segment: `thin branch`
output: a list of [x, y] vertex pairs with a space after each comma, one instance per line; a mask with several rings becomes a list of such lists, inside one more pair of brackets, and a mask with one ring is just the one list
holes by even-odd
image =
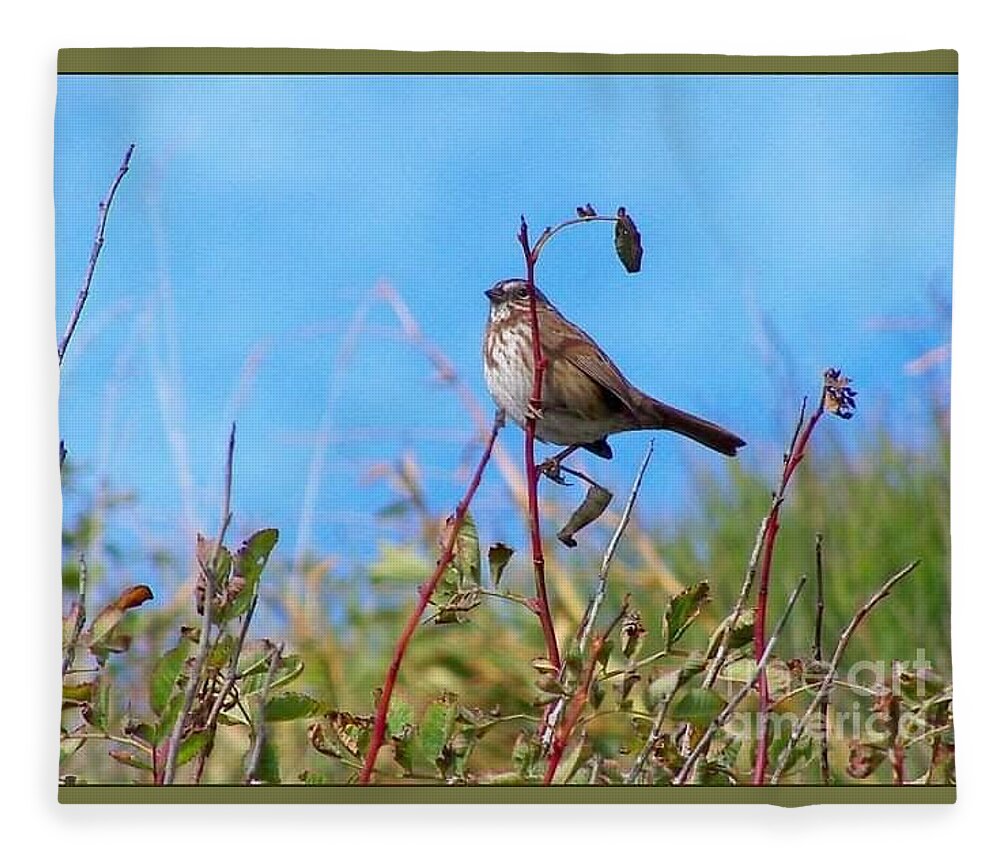
[[592, 641], [590, 648], [590, 654], [575, 693], [567, 709], [566, 716], [554, 738], [543, 783], [545, 785], [551, 784], [576, 725], [588, 700], [598, 660], [608, 638], [628, 610], [629, 596], [627, 594], [621, 608], [603, 633]]
[[768, 661], [780, 634], [790, 618], [792, 609], [804, 587], [807, 577], [802, 576], [791, 594], [784, 610], [754, 669], [752, 675], [721, 712], [714, 719], [687, 758], [673, 781], [673, 785], [683, 785], [687, 781], [694, 766], [700, 757], [708, 748], [715, 734], [732, 716], [740, 704], [756, 685], [758, 679], [764, 672]]
[[[817, 586], [816, 615], [813, 649], [813, 659], [816, 666], [822, 665], [823, 655], [822, 633], [825, 607], [823, 573], [823, 533], [817, 533], [815, 540], [815, 567]], [[820, 705], [820, 759], [821, 781], [823, 785], [829, 785], [831, 780], [829, 757], [829, 739], [828, 735], [829, 713], [829, 698], [828, 694]]]
[[231, 498], [235, 436], [235, 422], [231, 427], [227, 449], [223, 501], [219, 532], [211, 565], [204, 571], [206, 583], [201, 630], [196, 660], [187, 684], [183, 701], [169, 739], [162, 784], [172, 784], [176, 774], [176, 761], [182, 738], [185, 723], [193, 705], [198, 686], [210, 651], [210, 637], [213, 605], [215, 596], [216, 576], [224, 540], [231, 518]]
[[841, 634], [836, 648], [831, 658], [829, 668], [816, 696], [798, 720], [790, 735], [788, 743], [776, 763], [770, 781], [772, 785], [778, 783], [796, 745], [800, 739], [808, 722], [824, 697], [828, 696], [835, 679], [836, 671], [853, 634], [877, 603], [886, 598], [897, 583], [911, 573], [921, 562], [917, 559], [905, 566], [884, 583], [857, 612]]
[[255, 593], [244, 615], [239, 634], [231, 653], [222, 688], [216, 697], [204, 727], [209, 731], [209, 739], [201, 751], [195, 778], [195, 783], [199, 782], [206, 761], [211, 752], [215, 737], [219, 715], [235, 684], [238, 676], [238, 663], [244, 646], [247, 633], [258, 603], [258, 594]]
[[591, 600], [577, 637], [577, 641], [582, 647], [589, 637], [601, 606], [606, 596], [610, 566], [616, 551], [627, 527], [637, 500], [640, 488], [654, 449], [654, 441], [651, 439], [634, 481], [622, 515], [605, 551], [598, 578], [598, 586]]
[[[606, 597], [610, 566], [616, 551], [629, 522], [637, 500], [642, 481], [653, 452], [654, 442], [650, 440], [647, 450], [636, 475], [622, 515], [605, 551], [599, 573], [597, 588], [592, 596], [585, 614], [576, 635], [577, 648], [581, 654], [585, 652], [587, 642], [600, 609]], [[545, 719], [545, 728], [542, 739], [543, 747], [547, 747], [567, 701], [566, 697], [562, 695], [549, 710]], [[561, 666], [559, 676], [560, 681], [564, 680], [566, 666]]]
[[490, 459], [495, 441], [503, 422], [503, 413], [498, 411], [490, 434], [486, 442], [483, 453], [464, 496], [456, 508], [435, 569], [429, 578], [418, 590], [418, 600], [396, 644], [384, 681], [376, 712], [371, 738], [362, 769], [359, 774], [359, 784], [365, 785], [369, 783], [378, 753], [385, 738], [389, 708], [398, 673], [410, 641], [431, 598], [444, 572], [454, 557], [454, 550], [458, 535], [466, 514], [479, 485], [486, 466]]
[[558, 233], [563, 230], [574, 225], [598, 221], [616, 223], [619, 218], [612, 216], [608, 216], [592, 215], [594, 216], [578, 217], [563, 222], [554, 227], [546, 227], [541, 234], [533, 249], [533, 252], [536, 262], [544, 245]]
[[78, 598], [76, 604], [76, 616], [74, 626], [69, 638], [64, 647], [62, 666], [62, 675], [66, 675], [75, 658], [76, 647], [86, 622], [86, 597], [87, 591], [88, 569], [85, 556], [82, 552], [79, 557], [78, 568]]
[[99, 203], [97, 227], [82, 285], [66, 328], [57, 348], [59, 365], [61, 366], [66, 350], [76, 328], [88, 297], [96, 266], [104, 244], [106, 223], [116, 192], [130, 165], [130, 161], [135, 148], [135, 143], [129, 145], [122, 162], [105, 198]]
[[254, 727], [254, 739], [245, 769], [244, 784], [251, 784], [256, 776], [266, 736], [266, 722], [265, 715], [268, 696], [275, 677], [285, 644], [280, 642], [277, 646], [273, 646], [268, 670], [261, 691], [256, 723]]

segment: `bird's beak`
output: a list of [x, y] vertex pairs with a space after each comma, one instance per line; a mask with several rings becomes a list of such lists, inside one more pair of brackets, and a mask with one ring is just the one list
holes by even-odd
[[485, 291], [485, 295], [491, 302], [495, 301], [499, 299], [501, 295], [501, 290], [499, 286], [500, 285], [496, 285]]

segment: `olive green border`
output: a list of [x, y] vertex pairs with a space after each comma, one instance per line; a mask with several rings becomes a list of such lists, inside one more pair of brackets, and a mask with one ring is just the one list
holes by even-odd
[[266, 48], [69, 48], [58, 51], [58, 72], [63, 75], [100, 74], [574, 74], [916, 74], [958, 74], [958, 53], [953, 50], [837, 56], [738, 56], [702, 54], [619, 54], [480, 52], [455, 51], [423, 52]]
[[[958, 74], [958, 54], [953, 50], [826, 57], [763, 57], [712, 55], [623, 55], [539, 53], [413, 52], [354, 50], [199, 48], [75, 49], [59, 50], [58, 71], [61, 75], [140, 74], [715, 74], [738, 75], [803, 74]], [[956, 802], [956, 788], [945, 786], [912, 787], [868, 786], [687, 787], [683, 788], [562, 786], [554, 789], [535, 786], [402, 787], [312, 786], [154, 786], [60, 786], [57, 797], [62, 804], [313, 803], [500, 803], [584, 804], [589, 803], [667, 804], [680, 803], [748, 803], [793, 807], [816, 804], [943, 804]]]
[[865, 786], [685, 787], [561, 786], [554, 788], [531, 786], [302, 786], [103, 786], [60, 786], [57, 799], [64, 804], [246, 804], [250, 803], [313, 804], [435, 804], [439, 803], [512, 804], [532, 803], [557, 804], [763, 804], [787, 807], [796, 807], [819, 804], [950, 804], [956, 802], [956, 788], [952, 786]]

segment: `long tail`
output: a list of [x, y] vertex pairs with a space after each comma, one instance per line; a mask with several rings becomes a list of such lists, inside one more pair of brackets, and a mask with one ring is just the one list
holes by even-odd
[[746, 444], [744, 440], [720, 426], [711, 422], [647, 397], [640, 406], [640, 421], [643, 429], [663, 429], [678, 433], [727, 456], [735, 456], [738, 450]]

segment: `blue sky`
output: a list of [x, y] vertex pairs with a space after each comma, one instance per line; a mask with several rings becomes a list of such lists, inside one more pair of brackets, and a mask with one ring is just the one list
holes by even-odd
[[[907, 373], [905, 364], [949, 339], [957, 79], [948, 76], [386, 77], [80, 77], [60, 78], [56, 124], [57, 329], [62, 331], [80, 283], [93, 235], [96, 208], [129, 142], [137, 143], [133, 167], [119, 191], [92, 294], [62, 371], [61, 431], [91, 493], [98, 480], [136, 493], [140, 504], [117, 525], [121, 542], [136, 548], [162, 544], [182, 554], [184, 525], [214, 531], [227, 422], [238, 421], [235, 503], [238, 532], [262, 523], [281, 527], [286, 552], [297, 544], [307, 473], [326, 412], [331, 430], [307, 544], [349, 562], [371, 552], [371, 514], [394, 497], [385, 484], [361, 480], [372, 465], [410, 451], [423, 464], [433, 505], [444, 511], [461, 491], [459, 467], [473, 456], [470, 419], [421, 356], [400, 339], [395, 318], [383, 302], [370, 305], [359, 341], [334, 371], [346, 333], [377, 282], [389, 282], [488, 409], [479, 353], [489, 284], [523, 271], [514, 233], [522, 212], [536, 232], [588, 201], [605, 213], [625, 204], [641, 228], [646, 252], [642, 273], [628, 277], [614, 257], [608, 225], [591, 225], [563, 234], [546, 249], [537, 277], [550, 298], [601, 342], [633, 382], [662, 399], [727, 425], [750, 441], [746, 456], [772, 473], [800, 393], [812, 393], [824, 366], [843, 366], [861, 391], [861, 412], [851, 425], [837, 428], [847, 445], [882, 423], [911, 445], [920, 444], [928, 379]], [[660, 440], [644, 499], [646, 519], [682, 511], [690, 468], [715, 456], [674, 438]], [[616, 460], [593, 469], [623, 491], [646, 443], [639, 435], [616, 442]], [[520, 543], [519, 525], [505, 521], [502, 485], [490, 477], [479, 510], [497, 537]], [[516, 453], [520, 432], [510, 427], [504, 437]]]

